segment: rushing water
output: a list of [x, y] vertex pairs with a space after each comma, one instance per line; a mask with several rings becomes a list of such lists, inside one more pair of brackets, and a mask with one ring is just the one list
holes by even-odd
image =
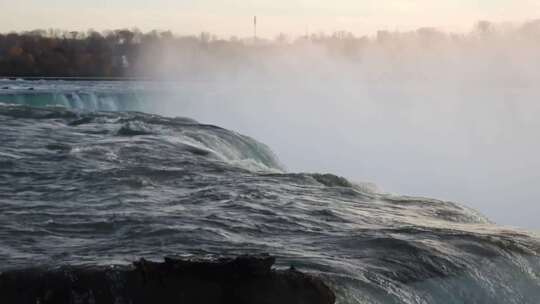
[[0, 97], [0, 175], [0, 270], [36, 265], [79, 264], [124, 264], [140, 257], [158, 259], [165, 255], [217, 256], [267, 252], [277, 256], [280, 267], [295, 267], [321, 276], [336, 290], [339, 303], [536, 303], [540, 300], [540, 242], [533, 234], [498, 227], [477, 212], [454, 203], [430, 199], [398, 196], [380, 193], [368, 186], [357, 184], [331, 174], [286, 173], [270, 149], [256, 140], [216, 126], [202, 124], [188, 118], [171, 118], [127, 110], [145, 110], [146, 105], [119, 84], [112, 84], [98, 92], [84, 92], [84, 84], [73, 83], [73, 92], [60, 92], [47, 83], [32, 84], [33, 91], [22, 85], [9, 87]]

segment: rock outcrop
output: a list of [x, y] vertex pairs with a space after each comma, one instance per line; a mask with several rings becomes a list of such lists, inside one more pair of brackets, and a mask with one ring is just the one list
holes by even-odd
[[165, 304], [169, 303], [208, 304], [334, 304], [336, 295], [319, 279], [302, 273], [294, 269], [284, 270], [272, 270], [275, 258], [267, 256], [241, 256], [234, 259], [202, 260], [191, 260], [167, 258], [162, 263], [146, 261], [142, 259], [129, 266], [107, 267], [103, 266], [71, 267], [63, 267], [51, 269], [39, 268], [16, 270], [0, 273], [0, 303], [35, 304], [121, 304]]

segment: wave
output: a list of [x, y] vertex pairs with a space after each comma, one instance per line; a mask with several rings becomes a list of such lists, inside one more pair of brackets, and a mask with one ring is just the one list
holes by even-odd
[[[60, 107], [35, 108], [27, 105], [23, 106], [3, 105], [0, 109], [0, 115], [17, 119], [63, 119], [67, 126], [89, 129], [90, 133], [99, 134], [112, 134], [117, 137], [138, 137], [138, 141], [151, 142], [158, 136], [164, 142], [175, 147], [179, 151], [184, 151], [196, 156], [216, 159], [251, 170], [259, 170], [271, 172], [281, 172], [283, 169], [277, 158], [267, 146], [251, 138], [216, 126], [201, 124], [192, 119], [184, 118], [166, 118], [154, 115], [137, 112], [108, 113], [76, 112]], [[80, 151], [85, 149], [81, 147], [74, 149], [61, 143], [46, 146], [48, 149], [59, 150]]]

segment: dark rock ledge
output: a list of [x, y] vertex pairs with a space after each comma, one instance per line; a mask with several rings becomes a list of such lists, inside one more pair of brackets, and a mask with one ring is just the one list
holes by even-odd
[[319, 279], [302, 273], [294, 269], [284, 270], [272, 270], [275, 258], [267, 256], [241, 256], [234, 259], [200, 260], [187, 260], [172, 258], [167, 258], [161, 263], [147, 261], [142, 259], [129, 266], [117, 266], [113, 267], [97, 266], [62, 267], [53, 269], [39, 268], [16, 270], [0, 273], [0, 303], [27, 304], [140, 304], [184, 303], [193, 304], [334, 304], [336, 295]]

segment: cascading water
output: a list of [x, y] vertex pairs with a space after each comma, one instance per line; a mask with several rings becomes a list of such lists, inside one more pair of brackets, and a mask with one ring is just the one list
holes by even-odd
[[[96, 94], [84, 94], [84, 84], [64, 84], [61, 92], [46, 83], [30, 84], [34, 89], [20, 94], [21, 88], [3, 89], [0, 116], [0, 271], [33, 265], [86, 264], [123, 264], [142, 256], [151, 259], [169, 255], [223, 256], [267, 252], [278, 257], [280, 267], [295, 267], [322, 277], [336, 292], [340, 303], [538, 303], [540, 299], [540, 240], [533, 234], [497, 226], [476, 211], [451, 202], [386, 194], [331, 174], [287, 173], [269, 148], [253, 139], [219, 127], [202, 124], [187, 118], [172, 118], [126, 111], [133, 110], [142, 111], [149, 106], [137, 101], [128, 87], [123, 93], [109, 88]], [[66, 85], [75, 87], [70, 91], [65, 89]]]
[[157, 92], [143, 90], [139, 87], [135, 88], [128, 88], [121, 82], [105, 82], [83, 81], [75, 82], [55, 81], [53, 86], [49, 81], [28, 81], [20, 80], [16, 81], [2, 80], [0, 83], [0, 103], [23, 105], [35, 107], [43, 107], [60, 106], [75, 110], [92, 111], [148, 111], [150, 102], [145, 102], [156, 98]]

